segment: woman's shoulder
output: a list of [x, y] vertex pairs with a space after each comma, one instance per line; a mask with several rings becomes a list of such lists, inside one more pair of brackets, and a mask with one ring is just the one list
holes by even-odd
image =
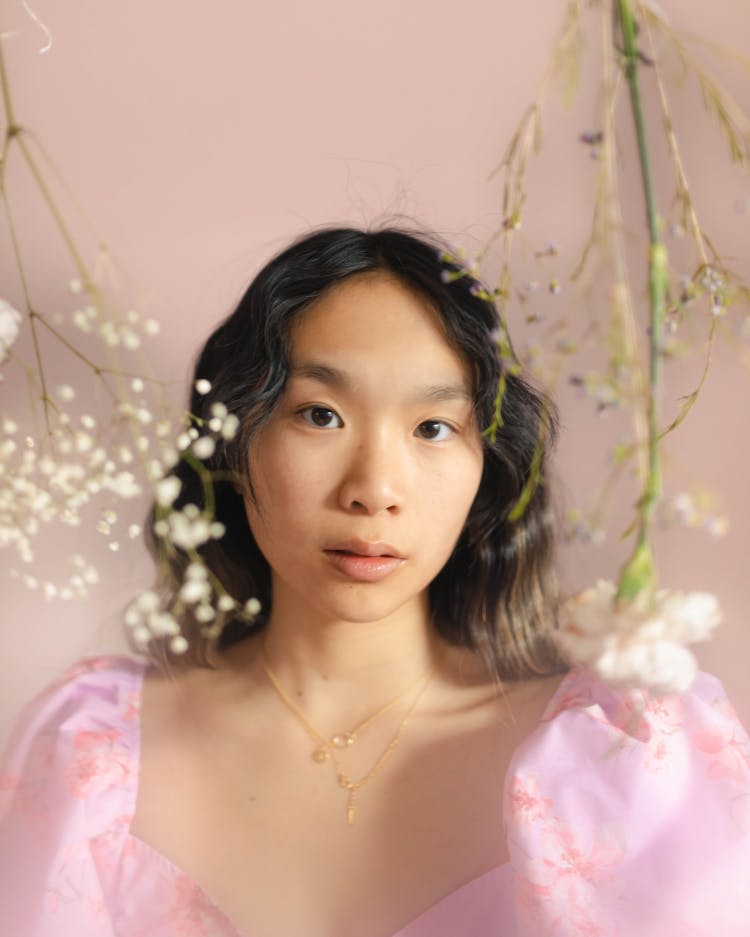
[[132, 722], [137, 712], [141, 683], [149, 662], [121, 655], [100, 655], [83, 658], [73, 664], [25, 705], [12, 733], [11, 742], [19, 736], [55, 731], [83, 718], [97, 719], [103, 724]]
[[[750, 926], [750, 741], [717, 677], [700, 671], [687, 693], [657, 696], [643, 690], [622, 690], [608, 685], [588, 669], [576, 669], [563, 679], [537, 728], [517, 751], [507, 778], [504, 805], [509, 847], [522, 897], [532, 918], [548, 925], [565, 905], [574, 902], [581, 912], [581, 927], [619, 926], [622, 933], [696, 933], [746, 934], [750, 931], [733, 929], [742, 908], [742, 926]], [[661, 930], [636, 929], [635, 921], [661, 920]], [[734, 917], [716, 916], [720, 908], [734, 909]], [[705, 930], [713, 915], [712, 927], [722, 918], [717, 930]], [[649, 909], [654, 917], [639, 917]], [[541, 933], [558, 934], [554, 927]]]
[[138, 783], [140, 687], [147, 662], [122, 656], [96, 656], [79, 660], [26, 705], [15, 725], [0, 766], [0, 900], [9, 934], [102, 934], [108, 930], [104, 879], [113, 853], [121, 847], [132, 813]]
[[644, 689], [624, 689], [611, 686], [587, 668], [574, 668], [563, 678], [549, 702], [537, 728], [526, 740], [517, 759], [524, 766], [534, 766], [540, 771], [576, 771], [589, 770], [604, 782], [611, 775], [623, 779], [623, 771], [663, 778], [690, 769], [712, 779], [733, 778], [743, 784], [750, 783], [750, 741], [719, 679], [700, 670], [691, 686], [685, 693], [654, 694]]
[[564, 725], [568, 736], [580, 736], [582, 744], [589, 738], [625, 736], [648, 747], [664, 737], [690, 736], [701, 744], [706, 731], [712, 728], [731, 732], [738, 740], [747, 742], [747, 733], [741, 724], [720, 680], [707, 672], [699, 671], [689, 689], [683, 693], [656, 694], [646, 689], [624, 689], [610, 685], [586, 667], [573, 669], [566, 674], [549, 703], [541, 721], [540, 731], [559, 731]]
[[140, 691], [147, 662], [124, 656], [111, 655], [82, 658], [25, 705], [13, 729], [2, 762], [0, 777], [0, 818], [9, 810], [35, 806], [47, 813], [61, 808], [63, 801], [84, 805], [94, 795], [102, 796], [132, 785], [137, 772]]

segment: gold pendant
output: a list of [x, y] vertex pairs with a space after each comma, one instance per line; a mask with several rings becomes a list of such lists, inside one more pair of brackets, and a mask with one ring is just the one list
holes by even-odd
[[355, 809], [353, 805], [347, 808], [347, 821], [349, 826], [353, 826], [355, 819]]
[[323, 763], [328, 759], [329, 755], [327, 751], [323, 748], [319, 748], [313, 751], [312, 756], [313, 761], [317, 763]]

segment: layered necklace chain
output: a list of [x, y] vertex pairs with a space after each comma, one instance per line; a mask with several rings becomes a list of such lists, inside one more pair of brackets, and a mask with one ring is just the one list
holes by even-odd
[[[356, 808], [356, 799], [359, 789], [375, 777], [398, 745], [402, 732], [434, 675], [432, 671], [425, 672], [409, 687], [368, 717], [348, 731], [343, 731], [327, 737], [316, 729], [290, 697], [271, 668], [265, 646], [262, 644], [262, 665], [274, 689], [287, 707], [303, 726], [316, 744], [311, 756], [314, 763], [321, 764], [330, 759], [335, 769], [338, 784], [348, 792], [347, 805], [347, 821], [350, 827], [354, 825]], [[398, 726], [394, 735], [371, 769], [356, 781], [343, 770], [339, 758], [340, 751], [353, 746], [364, 729], [407, 697], [419, 686], [418, 691]]]

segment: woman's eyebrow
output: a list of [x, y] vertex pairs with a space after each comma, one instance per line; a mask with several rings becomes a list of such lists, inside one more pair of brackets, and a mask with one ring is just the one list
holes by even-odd
[[[356, 383], [353, 377], [344, 371], [322, 362], [309, 361], [292, 365], [290, 369], [290, 377], [311, 379], [332, 387], [347, 390], [352, 390]], [[454, 400], [461, 400], [473, 402], [473, 394], [467, 385], [463, 382], [446, 382], [415, 386], [411, 395], [414, 400], [442, 402]]]
[[290, 376], [315, 380], [321, 383], [337, 388], [352, 389], [354, 382], [348, 374], [334, 367], [318, 362], [304, 362], [290, 366]]

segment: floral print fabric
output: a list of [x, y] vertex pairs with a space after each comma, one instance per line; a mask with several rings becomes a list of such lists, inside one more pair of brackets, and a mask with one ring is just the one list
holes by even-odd
[[701, 672], [687, 694], [657, 699], [643, 692], [616, 692], [583, 670], [569, 674], [548, 709], [543, 724], [523, 744], [506, 779], [504, 813], [515, 878], [520, 932], [525, 937], [713, 937], [750, 936], [750, 743], [717, 679]]
[[[512, 863], [489, 871], [440, 901], [392, 937], [716, 937], [750, 936], [750, 744], [717, 679], [702, 673], [687, 695], [659, 699], [611, 690], [586, 670], [575, 670], [563, 678], [540, 723], [514, 754], [504, 783], [504, 819]], [[152, 847], [129, 833], [138, 786], [140, 692], [146, 663], [123, 657], [98, 657], [84, 660], [25, 708], [0, 768], [0, 918], [2, 933], [18, 937], [244, 937], [195, 882]]]

